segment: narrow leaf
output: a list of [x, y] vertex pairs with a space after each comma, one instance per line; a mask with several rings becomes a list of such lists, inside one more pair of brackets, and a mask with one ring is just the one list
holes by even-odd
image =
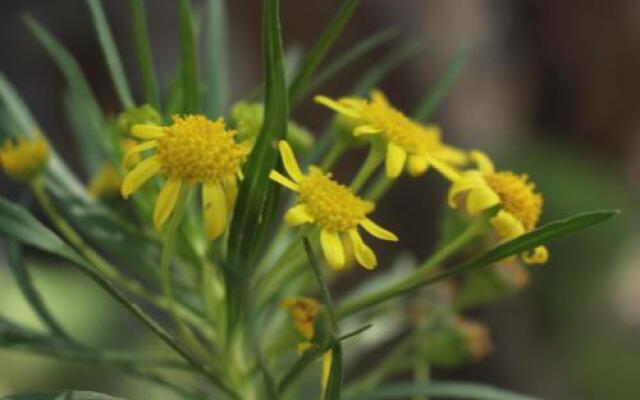
[[180, 46], [181, 63], [180, 66], [183, 91], [183, 113], [198, 113], [200, 110], [200, 102], [198, 78], [197, 63], [197, 51], [195, 34], [195, 30], [191, 5], [189, 0], [179, 0], [179, 7]]
[[299, 99], [302, 91], [326, 55], [329, 50], [341, 33], [360, 2], [360, 0], [345, 0], [334, 18], [318, 40], [312, 49], [308, 52], [303, 61], [299, 72], [292, 84], [289, 92], [291, 104], [294, 105]]
[[132, 98], [127, 80], [118, 51], [111, 32], [105, 15], [100, 0], [87, 0], [101, 48], [117, 93], [123, 109], [127, 109], [134, 106], [134, 102]]
[[467, 62], [470, 54], [470, 50], [468, 46], [461, 46], [452, 58], [444, 74], [437, 83], [434, 89], [421, 101], [413, 115], [414, 118], [419, 121], [427, 121], [431, 116], [443, 98], [450, 90], [453, 84], [458, 77], [463, 68]]
[[341, 392], [343, 380], [343, 363], [342, 348], [340, 343], [338, 343], [331, 349], [331, 363], [328, 380], [326, 385], [324, 399], [327, 400], [339, 400], [341, 397]]
[[206, 14], [207, 18], [206, 35], [206, 85], [205, 111], [208, 116], [212, 118], [216, 118], [223, 115], [227, 105], [228, 88], [227, 79], [228, 72], [226, 40], [226, 25], [225, 4], [224, 0], [208, 0], [206, 4]]
[[131, 0], [132, 26], [140, 71], [142, 78], [146, 102], [157, 109], [161, 106], [158, 94], [157, 82], [155, 72], [153, 65], [153, 59], [147, 25], [145, 9], [143, 0]]
[[486, 385], [466, 382], [431, 382], [429, 383], [406, 383], [392, 384], [381, 387], [370, 393], [349, 397], [348, 400], [387, 400], [425, 396], [436, 399], [487, 400], [536, 400], [535, 398]]

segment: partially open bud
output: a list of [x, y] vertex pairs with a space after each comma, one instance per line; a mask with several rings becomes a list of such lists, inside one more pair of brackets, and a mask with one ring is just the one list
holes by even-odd
[[42, 173], [46, 165], [49, 154], [49, 147], [46, 141], [42, 137], [37, 137], [33, 139], [28, 139], [21, 137], [14, 142], [12, 139], [7, 139], [0, 150], [0, 166], [9, 177], [21, 181], [30, 181]]

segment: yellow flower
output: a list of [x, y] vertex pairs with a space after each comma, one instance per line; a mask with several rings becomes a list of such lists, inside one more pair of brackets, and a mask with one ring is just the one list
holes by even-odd
[[[449, 191], [448, 200], [450, 206], [456, 208], [459, 204], [459, 196], [466, 194], [466, 210], [471, 216], [496, 206], [500, 208], [496, 216], [491, 219], [491, 224], [503, 240], [510, 240], [534, 229], [538, 222], [542, 209], [543, 199], [541, 194], [535, 192], [535, 185], [530, 182], [527, 175], [517, 175], [509, 171], [496, 172], [493, 163], [484, 153], [477, 151], [471, 151], [470, 156], [477, 165], [477, 169], [466, 171], [453, 177], [453, 183]], [[538, 264], [546, 262], [548, 258], [548, 252], [545, 246], [538, 246], [529, 254], [523, 254], [523, 260], [530, 264]]]
[[315, 321], [320, 309], [320, 303], [311, 298], [303, 297], [294, 297], [284, 299], [280, 306], [290, 314], [299, 333], [309, 342], [312, 340], [315, 334]]
[[15, 142], [11, 139], [6, 139], [0, 151], [0, 166], [8, 176], [14, 179], [22, 181], [28, 181], [32, 179], [42, 172], [48, 159], [49, 151], [49, 147], [47, 143], [43, 138], [39, 137], [32, 139], [28, 139], [21, 137]]
[[238, 189], [237, 182], [241, 174], [241, 167], [249, 151], [245, 143], [239, 144], [234, 141], [236, 131], [226, 130], [223, 119], [212, 121], [201, 115], [188, 115], [186, 116], [174, 116], [172, 126], [162, 126], [142, 124], [132, 126], [131, 135], [145, 141], [126, 152], [124, 160], [125, 166], [143, 151], [154, 150], [154, 154], [140, 162], [125, 176], [121, 189], [122, 194], [126, 199], [148, 180], [157, 175], [165, 177], [166, 181], [157, 198], [154, 213], [154, 223], [158, 231], [169, 217], [175, 207], [181, 189], [184, 184], [202, 184], [202, 203], [207, 238], [215, 239], [223, 233], [227, 223], [228, 215], [234, 204]]
[[[120, 173], [112, 163], [108, 161], [100, 168], [96, 174], [92, 177], [87, 186], [87, 190], [90, 195], [95, 198], [105, 197], [115, 195], [119, 192], [123, 181]], [[134, 148], [139, 143], [131, 139], [123, 139], [119, 141], [121, 147], [125, 152]], [[136, 153], [129, 157], [128, 162], [125, 168], [133, 167], [141, 161], [141, 157]]]
[[296, 226], [308, 223], [316, 224], [320, 229], [320, 240], [322, 249], [327, 262], [333, 267], [339, 269], [344, 267], [346, 263], [345, 250], [345, 242], [350, 240], [357, 262], [367, 269], [373, 269], [377, 264], [377, 259], [373, 251], [364, 242], [357, 228], [361, 227], [372, 235], [382, 240], [397, 241], [397, 237], [392, 233], [384, 229], [366, 217], [374, 208], [374, 204], [364, 200], [353, 193], [349, 188], [334, 181], [330, 174], [323, 173], [319, 168], [311, 166], [307, 175], [303, 175], [291, 149], [287, 142], [279, 141], [279, 148], [285, 168], [291, 179], [286, 177], [273, 169], [270, 174], [271, 179], [292, 190], [299, 194], [298, 203], [286, 212], [285, 221], [289, 226]]
[[391, 105], [382, 92], [376, 90], [371, 93], [370, 100], [354, 97], [346, 97], [336, 101], [325, 96], [316, 96], [315, 101], [347, 117], [354, 127], [353, 135], [357, 137], [368, 135], [379, 135], [387, 142], [385, 167], [388, 178], [397, 178], [405, 168], [411, 175], [416, 176], [423, 174], [431, 165], [445, 175], [452, 174], [451, 165], [463, 165], [467, 160], [466, 153], [442, 143], [440, 128], [435, 125], [422, 125], [412, 120]]

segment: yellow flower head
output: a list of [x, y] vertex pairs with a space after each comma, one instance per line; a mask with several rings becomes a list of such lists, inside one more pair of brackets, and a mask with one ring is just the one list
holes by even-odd
[[466, 153], [446, 145], [442, 142], [440, 129], [435, 125], [422, 125], [412, 120], [391, 105], [382, 92], [378, 91], [372, 91], [370, 100], [362, 98], [350, 97], [340, 99], [336, 101], [325, 96], [316, 96], [315, 101], [331, 109], [348, 118], [350, 122], [354, 127], [353, 133], [356, 137], [368, 135], [379, 135], [387, 142], [387, 151], [385, 167], [387, 177], [396, 179], [406, 167], [410, 175], [417, 176], [423, 174], [431, 165], [445, 175], [452, 173], [450, 165], [460, 165], [466, 162]]
[[321, 306], [317, 301], [311, 298], [303, 297], [294, 297], [284, 299], [281, 304], [281, 307], [291, 315], [296, 328], [299, 332], [307, 341], [311, 341], [315, 334], [315, 321]]
[[49, 151], [49, 147], [46, 141], [40, 137], [29, 139], [22, 137], [15, 142], [11, 139], [7, 139], [0, 150], [0, 166], [5, 172], [9, 176], [14, 179], [22, 181], [28, 181], [32, 179], [42, 172], [48, 159]]
[[[458, 207], [460, 195], [466, 195], [466, 210], [471, 215], [475, 215], [483, 211], [496, 206], [501, 207], [497, 214], [491, 221], [492, 225], [503, 240], [510, 240], [534, 229], [538, 222], [542, 209], [543, 199], [541, 194], [535, 192], [535, 185], [530, 182], [527, 175], [517, 175], [509, 171], [497, 172], [491, 160], [483, 153], [478, 151], [474, 151], [469, 154], [477, 165], [477, 169], [466, 171], [453, 177], [453, 183], [449, 191], [448, 201], [450, 206], [454, 208]], [[530, 264], [537, 264], [546, 262], [548, 258], [548, 250], [543, 246], [539, 246], [530, 253], [523, 255], [523, 260]]]
[[207, 238], [212, 239], [219, 237], [224, 231], [229, 212], [233, 206], [237, 192], [237, 181], [241, 173], [241, 167], [249, 151], [249, 147], [235, 142], [236, 131], [226, 129], [223, 119], [212, 121], [201, 115], [173, 116], [173, 123], [169, 126], [143, 125], [134, 125], [131, 130], [132, 135], [145, 141], [126, 152], [123, 165], [129, 165], [132, 159], [144, 151], [154, 150], [154, 154], [140, 162], [125, 176], [121, 189], [122, 194], [126, 199], [154, 175], [161, 175], [167, 179], [158, 197], [154, 212], [154, 223], [157, 229], [161, 228], [173, 211], [183, 184], [202, 184], [202, 202]]
[[366, 217], [374, 208], [374, 204], [364, 200], [353, 193], [349, 188], [334, 181], [330, 174], [325, 174], [319, 168], [311, 166], [308, 175], [303, 175], [290, 147], [286, 141], [279, 141], [279, 148], [285, 168], [291, 179], [286, 177], [273, 169], [270, 174], [271, 179], [292, 190], [299, 193], [298, 203], [286, 212], [285, 222], [291, 226], [296, 226], [307, 223], [316, 224], [320, 229], [320, 237], [322, 249], [328, 263], [333, 267], [339, 269], [344, 267], [346, 263], [345, 250], [345, 242], [349, 240], [359, 264], [368, 269], [372, 269], [378, 264], [375, 254], [364, 242], [357, 228], [361, 227], [372, 235], [382, 240], [397, 241], [397, 237], [392, 233], [382, 228]]

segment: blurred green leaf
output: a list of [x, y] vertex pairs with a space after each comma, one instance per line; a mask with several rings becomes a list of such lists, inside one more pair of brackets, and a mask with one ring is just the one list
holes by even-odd
[[292, 106], [296, 104], [300, 99], [300, 95], [331, 47], [334, 43], [341, 33], [360, 2], [360, 0], [345, 0], [334, 18], [313, 47], [306, 55], [303, 60], [298, 74], [291, 85], [289, 92], [290, 101]]
[[525, 395], [519, 394], [485, 385], [465, 382], [431, 382], [429, 383], [404, 383], [392, 384], [380, 387], [374, 392], [347, 398], [350, 400], [381, 400], [406, 398], [420, 396], [429, 396], [435, 399], [489, 400], [535, 400], [535, 398]]
[[7, 245], [7, 263], [15, 278], [22, 293], [40, 319], [50, 330], [54, 334], [64, 338], [70, 337], [50, 312], [33, 283], [31, 275], [26, 266], [22, 246], [18, 243], [14, 241], [9, 241]]
[[451, 60], [443, 76], [439, 79], [434, 88], [419, 104], [413, 115], [416, 120], [425, 122], [429, 119], [436, 108], [440, 103], [442, 99], [450, 90], [453, 84], [458, 77], [464, 66], [467, 62], [470, 55], [470, 48], [466, 45], [460, 47]]
[[87, 135], [87, 132], [91, 132], [94, 128], [94, 124], [89, 115], [77, 111], [83, 109], [84, 105], [80, 98], [79, 100], [76, 92], [68, 90], [63, 97], [63, 103], [65, 114], [75, 140], [80, 149], [79, 156], [81, 163], [89, 178], [93, 174], [97, 173], [104, 164], [105, 160], [104, 152], [102, 148], [96, 145], [96, 141], [91, 135]]
[[132, 19], [132, 27], [138, 58], [138, 62], [142, 79], [146, 102], [151, 105], [156, 109], [160, 109], [160, 102], [158, 94], [157, 82], [153, 64], [152, 54], [146, 19], [145, 9], [143, 0], [130, 0]]
[[341, 397], [341, 392], [343, 380], [343, 365], [342, 348], [340, 343], [336, 343], [331, 350], [331, 363], [328, 380], [326, 385], [324, 399], [327, 400], [339, 400]]
[[183, 113], [198, 113], [200, 110], [200, 99], [197, 60], [197, 52], [195, 30], [191, 5], [189, 0], [179, 0], [179, 7], [180, 46], [180, 53], [181, 61], [180, 65], [183, 93]]
[[2, 400], [123, 400], [122, 398], [118, 398], [108, 395], [95, 392], [83, 391], [63, 391], [59, 392], [54, 392], [38, 394], [15, 394], [1, 397]]
[[226, 40], [227, 36], [226, 31], [226, 23], [225, 4], [224, 0], [208, 0], [206, 4], [206, 15], [207, 19], [206, 30], [206, 51], [205, 55], [206, 67], [206, 73], [205, 112], [211, 118], [215, 118], [223, 116], [227, 105], [228, 87], [227, 81], [228, 73]]
[[101, 48], [111, 76], [123, 109], [127, 109], [133, 107], [134, 103], [118, 51], [112, 35], [103, 9], [100, 0], [87, 0]]

